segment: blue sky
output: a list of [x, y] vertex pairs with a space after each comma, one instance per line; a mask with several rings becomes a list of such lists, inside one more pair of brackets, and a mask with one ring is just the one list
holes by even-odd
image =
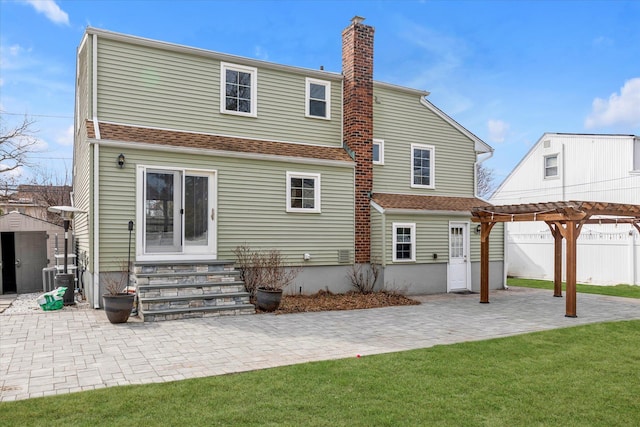
[[295, 66], [341, 72], [341, 32], [355, 14], [363, 16], [375, 29], [374, 79], [432, 92], [428, 99], [495, 149], [495, 155], [485, 164], [495, 170], [497, 185], [545, 132], [640, 134], [640, 1], [429, 1], [224, 1], [188, 0], [176, 1], [0, 0], [0, 107], [5, 128], [22, 119], [25, 113], [36, 120], [41, 150], [32, 160], [59, 177], [71, 169], [75, 65], [75, 51], [87, 26]]

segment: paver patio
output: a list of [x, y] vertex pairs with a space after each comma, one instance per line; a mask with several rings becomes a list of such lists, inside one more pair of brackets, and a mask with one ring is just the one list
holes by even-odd
[[640, 319], [640, 300], [578, 293], [578, 318], [564, 317], [564, 298], [554, 298], [551, 291], [522, 288], [512, 288], [504, 291], [491, 291], [491, 304], [479, 304], [479, 295], [436, 295], [416, 297], [422, 305], [360, 310], [279, 315], [267, 314], [146, 323], [131, 319], [127, 324], [111, 325], [102, 310], [83, 309], [27, 314], [0, 314], [0, 402], [88, 390], [119, 385], [161, 382], [216, 375], [315, 361], [378, 354], [524, 333], [606, 321]]

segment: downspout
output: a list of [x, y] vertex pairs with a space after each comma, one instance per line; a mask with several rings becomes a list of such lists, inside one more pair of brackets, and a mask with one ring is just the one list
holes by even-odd
[[386, 233], [386, 212], [383, 212], [382, 215], [381, 223], [382, 233], [382, 246], [381, 267], [384, 269], [386, 266], [387, 243], [386, 238], [387, 234]]
[[94, 143], [94, 168], [93, 211], [93, 268], [93, 285], [94, 307], [96, 309], [100, 308], [99, 287], [100, 278], [99, 271], [100, 264], [99, 259], [99, 177], [99, 145]]
[[[99, 286], [100, 282], [99, 241], [99, 144], [93, 144], [94, 149], [93, 152], [94, 156], [93, 173], [94, 177], [93, 200], [93, 285], [93, 302], [95, 310], [100, 308]], [[97, 114], [98, 113], [97, 102], [97, 67], [98, 59], [97, 50], [98, 39], [97, 34], [93, 34], [92, 64], [92, 114], [95, 136], [96, 139], [100, 139], [100, 133]]]

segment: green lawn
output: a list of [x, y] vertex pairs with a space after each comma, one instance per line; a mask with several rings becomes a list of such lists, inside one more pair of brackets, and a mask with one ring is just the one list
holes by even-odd
[[398, 353], [304, 364], [251, 372], [168, 383], [110, 388], [87, 392], [0, 404], [0, 425], [7, 426], [44, 425], [115, 425], [119, 426], [200, 425], [249, 426], [253, 425], [398, 426], [637, 426], [640, 414], [640, 321], [624, 321], [590, 325], [477, 342], [464, 343]]
[[[612, 286], [603, 286], [593, 285], [577, 284], [576, 287], [577, 292], [615, 296], [634, 298], [640, 298], [640, 286], [625, 285], [623, 284]], [[537, 288], [553, 290], [554, 286], [553, 281], [538, 280], [532, 279], [508, 278], [507, 282], [508, 286]], [[563, 282], [563, 291], [566, 291], [566, 286]]]

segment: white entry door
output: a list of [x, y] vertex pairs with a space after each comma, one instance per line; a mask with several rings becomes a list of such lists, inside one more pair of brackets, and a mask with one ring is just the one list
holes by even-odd
[[449, 227], [449, 257], [447, 286], [448, 292], [464, 291], [466, 290], [471, 291], [469, 252], [469, 222], [450, 222]]

